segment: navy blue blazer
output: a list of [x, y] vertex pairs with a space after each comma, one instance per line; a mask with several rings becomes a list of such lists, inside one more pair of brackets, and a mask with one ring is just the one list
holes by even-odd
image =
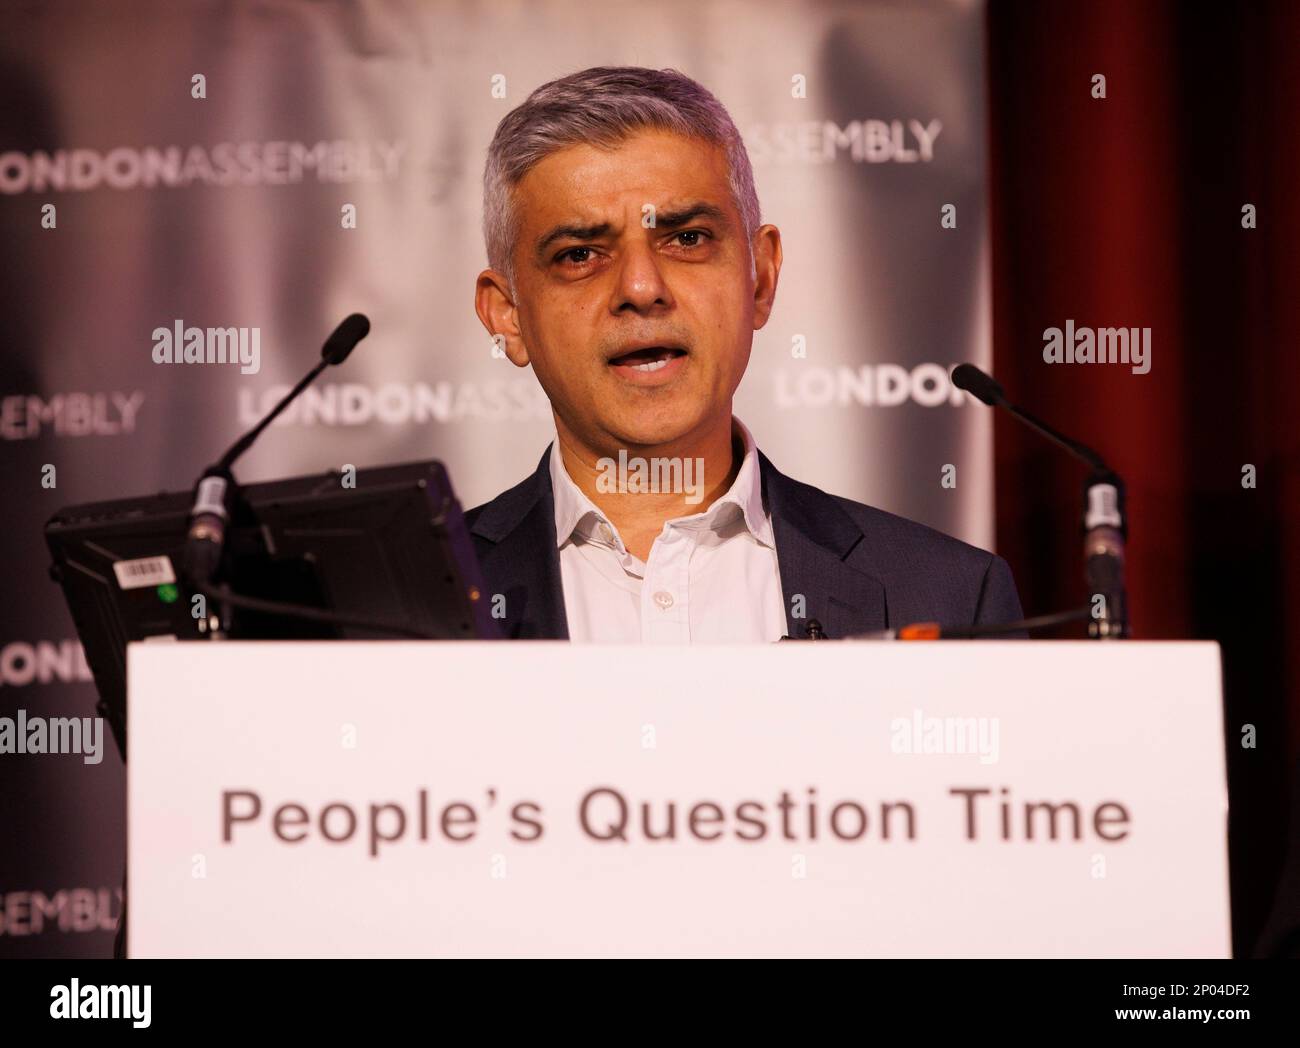
[[[789, 636], [803, 638], [809, 620], [818, 619], [829, 639], [933, 620], [947, 626], [1011, 622], [1023, 617], [1011, 571], [1005, 560], [921, 524], [823, 491], [783, 475], [759, 452], [763, 500], [771, 515]], [[488, 595], [504, 594], [503, 636], [514, 639], [569, 639], [555, 529], [548, 447], [531, 477], [465, 515], [482, 569]], [[795, 594], [803, 595], [804, 618], [795, 619]]]

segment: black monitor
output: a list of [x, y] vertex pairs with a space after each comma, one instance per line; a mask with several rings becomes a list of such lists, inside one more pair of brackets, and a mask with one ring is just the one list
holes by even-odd
[[372, 639], [394, 635], [385, 622], [433, 639], [492, 639], [499, 636], [464, 519], [443, 466], [436, 460], [250, 484], [242, 488], [226, 538], [221, 580], [239, 597], [303, 606], [367, 625], [346, 625], [246, 607], [209, 608], [187, 592], [180, 575], [194, 492], [176, 492], [68, 507], [53, 515], [44, 530], [53, 559], [51, 575], [62, 587], [99, 693], [99, 711], [108, 721], [122, 756], [126, 758], [126, 645], [132, 641], [210, 640], [214, 623], [231, 639]]

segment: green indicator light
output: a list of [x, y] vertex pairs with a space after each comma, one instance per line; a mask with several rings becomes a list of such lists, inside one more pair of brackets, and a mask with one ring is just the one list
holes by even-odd
[[173, 603], [177, 600], [179, 595], [177, 587], [172, 584], [163, 584], [156, 587], [156, 592], [159, 599], [163, 602], [169, 604]]

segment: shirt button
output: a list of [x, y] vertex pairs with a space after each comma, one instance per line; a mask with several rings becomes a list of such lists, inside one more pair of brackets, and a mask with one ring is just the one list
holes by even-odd
[[666, 610], [672, 606], [674, 602], [672, 594], [666, 591], [657, 591], [653, 596], [655, 603], [662, 609]]

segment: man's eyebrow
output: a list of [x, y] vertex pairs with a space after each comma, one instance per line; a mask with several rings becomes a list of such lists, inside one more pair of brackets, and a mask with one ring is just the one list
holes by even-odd
[[655, 216], [655, 227], [665, 227], [670, 229], [680, 227], [702, 218], [711, 219], [720, 223], [727, 224], [727, 214], [720, 208], [711, 204], [700, 202], [688, 205], [675, 211], [658, 211]]
[[554, 227], [542, 236], [537, 243], [537, 250], [538, 256], [544, 254], [548, 247], [557, 241], [565, 239], [588, 240], [606, 236], [612, 228], [610, 223], [605, 222], [597, 224], [584, 225], [573, 223], [564, 224]]
[[[725, 212], [717, 206], [702, 202], [687, 205], [674, 211], [658, 211], [655, 215], [655, 228], [675, 229], [702, 218], [725, 224], [729, 221]], [[549, 247], [560, 240], [592, 240], [608, 235], [613, 227], [608, 221], [602, 223], [585, 225], [576, 223], [566, 223], [554, 227], [538, 238], [536, 251], [539, 256], [544, 255]]]

